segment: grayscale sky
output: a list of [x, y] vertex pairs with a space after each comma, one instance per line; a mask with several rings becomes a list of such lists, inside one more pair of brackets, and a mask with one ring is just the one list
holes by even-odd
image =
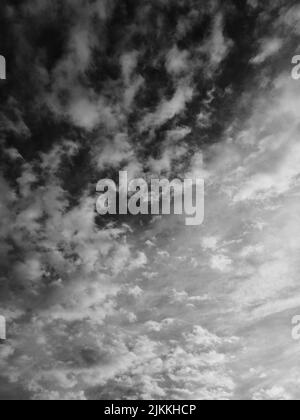
[[[8, 339], [0, 343], [0, 399], [300, 399], [300, 342], [292, 340], [292, 317], [300, 313], [300, 82], [291, 79], [292, 57], [300, 52], [300, 4], [291, 0], [62, 0], [1, 0], [0, 52], [7, 60], [7, 79], [0, 82], [0, 314], [7, 319]], [[181, 217], [124, 216], [100, 217], [95, 210], [97, 181], [102, 178], [117, 179], [119, 170], [127, 170], [131, 177], [205, 178], [205, 222], [200, 227], [186, 227]]]

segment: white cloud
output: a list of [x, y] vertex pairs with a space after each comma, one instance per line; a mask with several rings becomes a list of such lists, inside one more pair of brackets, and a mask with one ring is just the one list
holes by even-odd
[[193, 89], [189, 86], [183, 85], [178, 87], [172, 99], [168, 100], [164, 99], [157, 108], [157, 110], [153, 113], [146, 115], [144, 119], [141, 124], [141, 131], [159, 127], [185, 110], [186, 106], [191, 100], [193, 96]]
[[118, 133], [113, 140], [102, 141], [104, 142], [100, 147], [98, 151], [95, 146], [95, 158], [98, 169], [101, 170], [108, 168], [116, 168], [120, 167], [123, 162], [135, 160], [135, 155], [131, 145], [130, 146], [129, 140], [127, 134], [123, 133]]
[[283, 387], [279, 386], [274, 386], [273, 388], [267, 389], [263, 389], [256, 392], [253, 396], [253, 400], [266, 400], [270, 401], [273, 400], [277, 401], [282, 400], [292, 400], [292, 398], [286, 391]]
[[80, 98], [71, 104], [68, 112], [69, 112], [74, 123], [80, 127], [85, 128], [89, 130], [93, 129], [99, 122], [99, 110], [97, 105], [86, 98]]
[[171, 75], [175, 75], [176, 76], [181, 74], [188, 70], [189, 61], [189, 52], [185, 50], [184, 51], [180, 51], [177, 46], [175, 46], [167, 53], [166, 60], [166, 66], [167, 70]]
[[295, 34], [299, 35], [300, 31], [299, 29], [300, 15], [300, 9], [299, 5], [295, 5], [291, 7], [288, 7], [281, 15], [279, 21], [281, 23], [288, 26]]
[[251, 59], [251, 63], [255, 65], [259, 65], [263, 63], [269, 58], [276, 54], [280, 51], [284, 44], [282, 39], [276, 38], [271, 38], [269, 39], [265, 39], [261, 41], [260, 51], [259, 51], [258, 55]]
[[202, 240], [202, 247], [206, 250], [210, 250], [214, 251], [217, 249], [219, 240], [217, 237], [215, 237], [211, 236], [213, 237], [204, 237]]
[[176, 321], [173, 319], [166, 319], [162, 321], [161, 322], [149, 321], [145, 324], [146, 328], [150, 331], [156, 332], [160, 332], [165, 329], [166, 329], [171, 326]]
[[213, 72], [218, 70], [219, 66], [223, 61], [226, 57], [230, 50], [233, 45], [233, 41], [225, 37], [224, 32], [224, 18], [223, 14], [219, 11], [214, 18], [210, 36], [207, 40], [205, 44], [199, 47], [199, 51], [208, 54], [209, 60], [210, 70]]
[[221, 255], [215, 255], [211, 257], [211, 268], [222, 272], [226, 272], [230, 271], [233, 261], [227, 256], [223, 255], [219, 254]]

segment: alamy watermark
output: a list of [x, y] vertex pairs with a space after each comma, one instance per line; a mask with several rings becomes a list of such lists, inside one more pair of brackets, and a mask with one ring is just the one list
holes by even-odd
[[0, 340], [6, 340], [6, 321], [5, 317], [1, 316], [0, 317]]
[[0, 55], [0, 79], [2, 80], [6, 80], [6, 60], [4, 56]]
[[292, 63], [294, 66], [292, 70], [292, 78], [295, 80], [300, 80], [300, 55], [295, 55], [292, 59]]
[[292, 336], [293, 340], [298, 341], [300, 340], [300, 315], [297, 315], [292, 318], [292, 326], [293, 324], [292, 332]]
[[112, 179], [103, 179], [98, 182], [96, 190], [100, 194], [97, 200], [96, 207], [99, 215], [150, 215], [185, 215], [185, 224], [188, 226], [194, 226], [201, 225], [204, 220], [204, 179], [175, 179], [171, 181], [164, 179], [152, 179], [149, 183], [140, 177], [129, 181], [127, 171], [119, 171], [119, 186]]

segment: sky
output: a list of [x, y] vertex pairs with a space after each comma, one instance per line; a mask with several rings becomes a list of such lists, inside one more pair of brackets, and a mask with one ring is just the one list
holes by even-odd
[[[300, 82], [292, 79], [292, 57], [299, 54], [300, 7], [297, 1], [287, 0], [150, 0], [1, 0], [0, 53], [6, 60], [7, 79], [0, 81], [0, 315], [7, 318], [7, 340], [0, 343], [0, 399], [49, 400], [155, 399], [162, 400], [273, 400], [300, 399], [300, 342], [292, 339], [292, 318], [300, 313], [300, 142]], [[205, 182], [205, 220], [201, 226], [186, 227], [182, 216], [99, 216], [96, 211], [96, 183], [103, 178], [117, 179], [121, 169], [132, 178], [203, 178]]]

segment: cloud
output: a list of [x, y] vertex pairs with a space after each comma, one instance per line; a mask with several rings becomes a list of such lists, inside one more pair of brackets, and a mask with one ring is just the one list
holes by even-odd
[[288, 26], [294, 33], [298, 35], [299, 33], [298, 25], [300, 18], [300, 7], [297, 5], [293, 5], [295, 6], [287, 7], [287, 8], [280, 18], [279, 21]]
[[[0, 239], [0, 285], [1, 315], [7, 316], [9, 340], [0, 347], [1, 384], [0, 395], [20, 395], [30, 399], [237, 399], [242, 397], [258, 399], [285, 399], [297, 395], [297, 343], [290, 343], [290, 316], [299, 303], [298, 285], [299, 271], [299, 87], [290, 77], [290, 60], [282, 62], [296, 41], [298, 7], [275, 2], [264, 4], [249, 0], [242, 11], [232, 2], [226, 6], [215, 0], [203, 3], [194, 0], [138, 2], [130, 7], [125, 2], [68, 0], [58, 7], [50, 1], [31, 1], [18, 6], [6, 1], [3, 39], [16, 58], [9, 72], [11, 82], [3, 87], [3, 104], [1, 108]], [[188, 230], [173, 217], [100, 219], [95, 212], [96, 182], [103, 177], [114, 178], [120, 169], [127, 170], [130, 176], [204, 177], [206, 185], [206, 215], [204, 225]]]
[[174, 323], [174, 320], [172, 319], [166, 319], [159, 323], [154, 321], [149, 321], [146, 323], [146, 327], [149, 331], [158, 332], [162, 331], [165, 328], [167, 328]]
[[145, 131], [149, 129], [157, 128], [176, 116], [178, 114], [184, 111], [188, 102], [192, 100], [193, 94], [193, 89], [189, 86], [183, 86], [178, 87], [172, 99], [168, 100], [164, 99], [158, 106], [156, 111], [145, 116], [141, 124], [141, 131]]
[[216, 255], [211, 258], [211, 265], [212, 269], [221, 271], [223, 272], [230, 271], [230, 267], [232, 264], [232, 260], [226, 256], [224, 255]]
[[187, 51], [180, 51], [177, 46], [174, 46], [168, 53], [166, 59], [166, 67], [168, 72], [172, 75], [176, 76], [186, 72], [188, 70], [188, 66], [189, 52]]
[[199, 48], [199, 51], [207, 54], [209, 58], [209, 69], [213, 72], [218, 70], [219, 66], [226, 57], [230, 50], [233, 45], [232, 40], [228, 39], [224, 36], [224, 15], [220, 12], [215, 15], [212, 26], [211, 30], [211, 34], [204, 45]]
[[253, 400], [271, 400], [275, 401], [284, 400], [282, 401], [290, 400], [292, 399], [290, 395], [286, 392], [284, 388], [279, 386], [274, 386], [273, 388], [269, 389], [263, 389], [257, 392], [253, 395]]
[[121, 57], [120, 61], [121, 63], [123, 77], [125, 81], [125, 83], [129, 84], [131, 78], [136, 69], [138, 62], [138, 51], [133, 51], [129, 53], [124, 53]]
[[258, 55], [251, 59], [251, 63], [255, 65], [257, 65], [261, 64], [267, 59], [271, 57], [279, 52], [283, 46], [283, 40], [276, 38], [272, 39], [266, 39], [262, 41], [261, 42], [260, 51]]
[[101, 149], [96, 155], [97, 163], [96, 161], [97, 167], [101, 170], [108, 168], [120, 168], [121, 164], [129, 161], [133, 162], [136, 160], [134, 151], [129, 141], [127, 133], [120, 133], [115, 136], [113, 140], [108, 139], [101, 145]]
[[99, 116], [100, 110], [97, 105], [91, 102], [87, 99], [80, 99], [77, 101], [72, 103], [70, 107], [69, 112], [74, 123], [83, 128], [90, 130], [94, 128], [99, 122]]

